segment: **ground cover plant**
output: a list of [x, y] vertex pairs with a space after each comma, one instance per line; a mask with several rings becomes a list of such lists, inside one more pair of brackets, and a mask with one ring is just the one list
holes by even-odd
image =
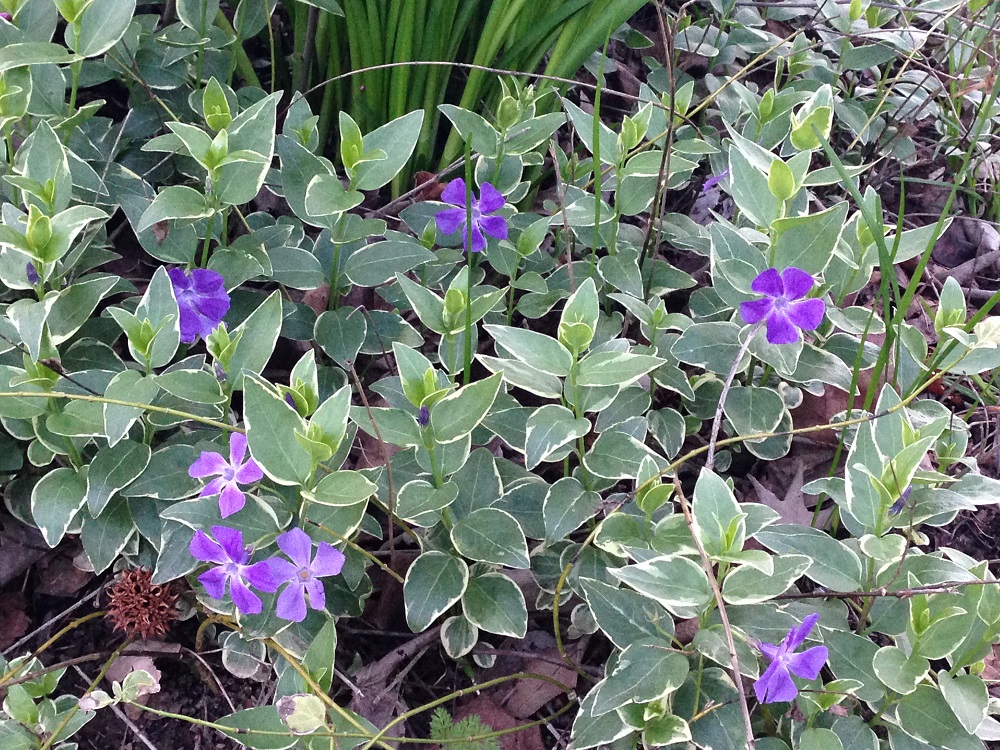
[[[112, 731], [153, 750], [212, 742], [268, 750], [439, 745], [481, 750], [504, 747], [970, 750], [999, 742], [1000, 600], [991, 545], [963, 540], [966, 518], [991, 524], [1000, 495], [994, 440], [1000, 346], [997, 179], [999, 2], [643, 2], [567, 1], [543, 19], [542, 4], [216, 0], [0, 0], [0, 120], [6, 157], [0, 189], [0, 432], [3, 509], [0, 748], [36, 750], [103, 747]], [[185, 705], [179, 683], [219, 700]]]

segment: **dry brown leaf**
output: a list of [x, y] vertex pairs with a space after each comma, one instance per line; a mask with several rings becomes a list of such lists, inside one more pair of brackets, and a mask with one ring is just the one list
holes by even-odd
[[3, 615], [0, 619], [0, 651], [5, 650], [27, 633], [32, 622], [25, 611], [26, 603], [23, 596], [18, 592], [0, 593], [0, 611]]
[[[482, 694], [460, 704], [453, 717], [455, 721], [474, 715], [479, 717], [482, 723], [490, 727], [495, 731], [510, 730], [526, 722], [516, 718], [499, 706], [491, 695]], [[500, 736], [501, 750], [544, 750], [545, 746], [538, 725]]]
[[[780, 523], [812, 526], [814, 511], [808, 507], [806, 497], [803, 492], [805, 465], [801, 459], [796, 458], [794, 474], [786, 486], [784, 497], [780, 498], [771, 490], [766, 487], [753, 476], [749, 476], [750, 481], [754, 487], [758, 500], [780, 514]], [[821, 526], [827, 519], [832, 511], [826, 510], [820, 512], [818, 520]]]
[[[548, 703], [565, 692], [562, 688], [549, 682], [536, 679], [521, 679], [516, 682], [504, 700], [503, 705], [508, 712], [515, 717], [523, 719], [533, 716]], [[526, 660], [523, 671], [549, 677], [572, 689], [577, 685], [578, 673], [566, 665], [555, 663], [560, 657], [557, 649], [553, 648], [537, 654], [547, 659], [534, 658]]]

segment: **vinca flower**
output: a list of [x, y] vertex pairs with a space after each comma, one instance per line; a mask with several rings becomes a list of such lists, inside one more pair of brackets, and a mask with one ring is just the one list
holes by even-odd
[[220, 526], [211, 526], [213, 539], [200, 530], [196, 531], [189, 545], [190, 554], [200, 561], [218, 564], [197, 578], [211, 598], [220, 600], [224, 597], [227, 585], [233, 602], [239, 611], [245, 614], [259, 614], [262, 610], [262, 601], [246, 584], [271, 594], [277, 590], [278, 583], [272, 573], [269, 563], [265, 561], [249, 564], [251, 550], [243, 544], [242, 532], [236, 529]]
[[765, 296], [761, 299], [741, 303], [740, 314], [745, 322], [752, 325], [765, 321], [767, 341], [772, 344], [790, 344], [800, 340], [800, 331], [814, 331], [821, 323], [825, 307], [823, 300], [818, 298], [804, 299], [815, 284], [813, 277], [801, 269], [791, 267], [779, 272], [774, 268], [769, 268], [757, 276], [751, 284], [752, 291]]
[[325, 608], [325, 593], [321, 577], [337, 575], [344, 565], [345, 555], [324, 541], [318, 544], [314, 558], [312, 554], [313, 546], [312, 539], [301, 528], [295, 527], [277, 537], [277, 544], [291, 561], [276, 557], [267, 561], [276, 581], [287, 584], [277, 599], [276, 614], [281, 618], [299, 623], [306, 617], [306, 594], [310, 608], [321, 610]]
[[729, 177], [731, 169], [727, 168], [723, 172], [711, 176], [705, 181], [700, 192], [705, 193], [714, 188], [721, 182]]
[[427, 427], [430, 422], [430, 414], [428, 406], [421, 406], [418, 413], [417, 422], [419, 426], [423, 427]]
[[32, 284], [33, 286], [39, 283], [41, 279], [35, 266], [30, 261], [26, 265], [26, 276], [28, 283]]
[[203, 451], [189, 468], [189, 475], [194, 478], [215, 477], [202, 490], [198, 497], [203, 497], [218, 494], [220, 511], [223, 518], [230, 516], [245, 506], [245, 496], [239, 485], [253, 484], [263, 478], [263, 471], [253, 458], [244, 461], [247, 449], [247, 439], [245, 435], [233, 432], [230, 438], [230, 458], [228, 462], [220, 453]]
[[[492, 215], [504, 205], [504, 197], [489, 183], [483, 183], [480, 200], [472, 199], [472, 231], [471, 248], [473, 252], [481, 252], [488, 243], [484, 234], [499, 240], [506, 239], [508, 231], [506, 218], [501, 215]], [[457, 207], [443, 210], [435, 215], [437, 226], [443, 234], [450, 235], [462, 228], [464, 249], [468, 251], [470, 246], [469, 231], [467, 227], [466, 182], [461, 178], [450, 181], [441, 196], [442, 200]]]
[[200, 335], [204, 339], [217, 328], [230, 307], [230, 298], [221, 275], [209, 269], [194, 269], [190, 275], [180, 268], [171, 268], [168, 273], [179, 308], [180, 320], [181, 341], [185, 343], [194, 343]]
[[754, 684], [755, 693], [760, 703], [788, 702], [793, 700], [799, 692], [791, 677], [792, 674], [805, 679], [815, 679], [828, 658], [828, 649], [824, 646], [817, 646], [800, 653], [792, 653], [806, 640], [819, 618], [819, 614], [815, 613], [806, 617], [800, 625], [791, 628], [781, 643], [777, 645], [762, 643], [757, 644], [759, 649], [770, 661], [768, 668]]

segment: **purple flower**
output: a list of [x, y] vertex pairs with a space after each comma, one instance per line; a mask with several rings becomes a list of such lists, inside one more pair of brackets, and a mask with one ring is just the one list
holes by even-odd
[[[487, 242], [484, 233], [496, 239], [506, 239], [508, 231], [506, 218], [501, 215], [487, 215], [497, 212], [504, 204], [504, 197], [489, 183], [483, 183], [481, 190], [481, 199], [472, 199], [472, 252], [481, 252], [486, 246]], [[450, 235], [465, 227], [467, 218], [466, 199], [466, 185], [463, 179], [455, 179], [448, 184], [441, 195], [442, 200], [457, 207], [440, 211], [435, 215], [437, 226], [443, 234]], [[463, 242], [465, 250], [469, 250], [469, 233], [467, 227], [463, 232]]]
[[211, 598], [218, 599], [224, 598], [227, 582], [232, 600], [239, 611], [245, 614], [259, 614], [262, 610], [262, 603], [259, 597], [248, 588], [247, 583], [262, 591], [272, 593], [277, 590], [278, 584], [271, 571], [269, 564], [265, 561], [249, 564], [250, 549], [243, 544], [242, 532], [236, 529], [220, 526], [211, 526], [214, 540], [200, 530], [196, 531], [189, 545], [190, 554], [200, 561], [216, 563], [217, 567], [212, 568], [197, 578]]
[[781, 644], [775, 645], [764, 643], [757, 644], [759, 649], [771, 662], [767, 669], [754, 684], [755, 693], [760, 703], [788, 702], [793, 700], [798, 693], [798, 689], [792, 680], [791, 674], [811, 680], [816, 678], [828, 658], [828, 649], [824, 646], [817, 646], [800, 653], [792, 653], [806, 640], [819, 618], [819, 614], [815, 613], [806, 617], [800, 625], [791, 628]]
[[764, 299], [742, 302], [739, 310], [746, 324], [756, 324], [766, 320], [766, 340], [772, 344], [785, 344], [798, 342], [801, 330], [815, 330], [822, 321], [825, 307], [823, 300], [816, 298], [804, 299], [815, 283], [813, 277], [801, 269], [791, 267], [779, 272], [774, 268], [769, 268], [757, 276], [751, 284], [752, 292], [765, 295]]
[[239, 433], [232, 433], [230, 440], [230, 458], [228, 462], [220, 453], [203, 451], [189, 468], [189, 475], [194, 478], [215, 477], [202, 490], [199, 497], [219, 494], [219, 504], [221, 515], [225, 518], [242, 509], [245, 504], [245, 495], [238, 485], [243, 484], [251, 484], [263, 478], [262, 469], [253, 458], [244, 461], [247, 448], [247, 437]]
[[194, 269], [190, 276], [182, 268], [172, 268], [168, 272], [179, 308], [180, 318], [181, 342], [192, 343], [200, 336], [205, 339], [221, 322], [230, 307], [230, 299], [225, 287], [223, 277], [215, 271], [204, 269]]
[[301, 528], [295, 527], [277, 537], [277, 545], [292, 561], [276, 557], [268, 560], [274, 578], [280, 583], [288, 583], [277, 599], [276, 612], [279, 617], [300, 623], [306, 616], [306, 594], [308, 594], [310, 608], [320, 610], [325, 607], [325, 592], [320, 577], [331, 576], [340, 573], [345, 561], [343, 553], [324, 542], [318, 544], [315, 557], [312, 558], [313, 541]]
[[430, 420], [430, 414], [428, 406], [421, 406], [418, 413], [417, 422], [419, 426], [424, 427], [428, 427]]
[[[26, 277], [28, 282], [34, 286], [40, 282], [40, 277], [35, 266], [30, 261], [26, 265]], [[1, 17], [4, 14], [0, 14]]]
[[730, 169], [728, 168], [716, 175], [713, 175], [706, 180], [702, 187], [701, 192], [705, 193], [717, 186], [721, 182], [729, 177], [730, 173]]
[[0, 12], [0, 19], [2, 19], [10, 23], [12, 23], [12, 15], [8, 12]]
[[890, 515], [899, 515], [907, 506], [910, 495], [912, 491], [912, 486], [905, 489], [897, 500], [892, 505], [889, 510]]

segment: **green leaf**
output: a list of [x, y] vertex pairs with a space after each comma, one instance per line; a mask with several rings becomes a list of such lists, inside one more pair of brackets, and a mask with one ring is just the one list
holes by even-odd
[[244, 376], [260, 374], [273, 353], [281, 327], [282, 319], [281, 291], [273, 291], [250, 315], [246, 320], [231, 332], [231, 338], [241, 335], [230, 361], [227, 377], [235, 390], [244, 388]]
[[517, 584], [505, 575], [498, 573], [485, 573], [471, 578], [462, 599], [463, 612], [470, 622], [482, 630], [492, 633], [518, 638], [524, 638], [527, 630], [527, 609], [523, 594]]
[[[144, 405], [151, 404], [160, 389], [152, 377], [146, 377], [134, 370], [125, 370], [114, 377], [105, 390], [105, 396], [110, 399]], [[124, 437], [134, 422], [141, 417], [144, 412], [143, 406], [130, 406], [106, 403], [104, 407], [104, 428], [109, 445], [114, 445]]]
[[903, 698], [897, 706], [897, 714], [899, 725], [904, 731], [936, 748], [943, 748], [947, 750], [973, 750], [982, 748], [982, 742], [968, 734], [939, 690], [928, 685], [921, 685], [912, 693]]
[[839, 242], [846, 222], [848, 206], [845, 200], [828, 209], [805, 216], [782, 218], [773, 222], [771, 235], [773, 244], [773, 265], [780, 270], [790, 267], [796, 267], [814, 275], [822, 274], [834, 255], [834, 250]]
[[582, 418], [577, 419], [569, 409], [555, 404], [548, 404], [536, 410], [528, 417], [526, 425], [525, 468], [531, 469], [548, 460], [561, 460], [569, 451], [559, 450], [569, 443], [588, 434], [591, 428], [589, 420]]
[[797, 746], [798, 750], [844, 750], [844, 747], [839, 737], [832, 730], [823, 728], [812, 728], [804, 731], [799, 739]]
[[792, 197], [796, 191], [795, 179], [789, 166], [783, 161], [778, 158], [771, 162], [768, 174], [768, 186], [773, 196], [782, 202], [786, 201]]
[[364, 136], [363, 140], [364, 152], [369, 153], [381, 150], [388, 156], [384, 159], [363, 162], [357, 166], [352, 186], [358, 190], [377, 190], [390, 182], [402, 169], [414, 151], [423, 124], [424, 110], [418, 109], [395, 119]]
[[299, 737], [289, 733], [288, 728], [280, 718], [276, 707], [271, 705], [241, 710], [217, 720], [217, 723], [232, 730], [226, 733], [235, 741], [255, 750], [285, 750], [299, 743]]
[[470, 513], [455, 524], [451, 531], [451, 539], [457, 551], [464, 556], [473, 560], [515, 568], [528, 569], [530, 565], [525, 534], [514, 517], [505, 511], [494, 508], [481, 508]]
[[68, 25], [65, 32], [67, 45], [77, 53], [86, 57], [95, 57], [108, 51], [122, 38], [132, 19], [136, 9], [136, 0], [94, 0], [86, 8], [79, 21], [79, 35], [75, 35], [73, 25]]
[[735, 144], [730, 147], [729, 156], [731, 175], [730, 183], [733, 199], [742, 213], [759, 227], [768, 227], [780, 214], [780, 202], [770, 191], [767, 178], [760, 169], [753, 165]]
[[[440, 519], [435, 512], [444, 509], [453, 503], [458, 495], [459, 487], [453, 482], [445, 482], [440, 488], [436, 488], [425, 480], [416, 479], [406, 483], [398, 491], [394, 511], [401, 519], [430, 527]], [[421, 516], [428, 520], [427, 524], [422, 522]]]
[[593, 689], [596, 694], [591, 711], [594, 717], [613, 711], [630, 703], [645, 703], [653, 701], [672, 693], [684, 683], [689, 671], [687, 657], [672, 650], [669, 642], [658, 639], [644, 639], [628, 646], [619, 657], [615, 671]]
[[447, 654], [454, 659], [458, 659], [468, 654], [477, 643], [479, 636], [479, 628], [472, 624], [463, 614], [447, 618], [444, 622], [441, 629], [441, 640]]
[[546, 541], [557, 542], [594, 516], [601, 499], [599, 493], [586, 491], [581, 483], [573, 477], [565, 477], [551, 485], [545, 497], [543, 508], [543, 515], [546, 533]]
[[774, 558], [773, 574], [765, 575], [759, 570], [748, 565], [741, 566], [732, 571], [726, 576], [722, 589], [723, 596], [727, 602], [735, 605], [760, 603], [785, 593], [791, 585], [807, 571], [813, 562], [805, 555], [781, 555]]
[[502, 379], [501, 374], [495, 374], [489, 377], [463, 387], [435, 404], [431, 410], [431, 427], [435, 440], [439, 443], [449, 443], [458, 440], [471, 432], [487, 414], [498, 394]]
[[691, 508], [695, 523], [706, 551], [711, 558], [742, 550], [745, 539], [745, 517], [731, 490], [721, 477], [708, 469], [703, 468], [695, 487]]
[[317, 318], [314, 331], [315, 340], [327, 355], [342, 367], [351, 367], [364, 342], [367, 332], [367, 324], [364, 315], [358, 308], [342, 307], [336, 310], [324, 312]]
[[775, 524], [756, 533], [755, 538], [765, 546], [780, 554], [796, 553], [809, 557], [813, 562], [805, 575], [820, 585], [835, 591], [856, 591], [862, 589], [862, 566], [858, 555], [843, 543], [821, 530], [795, 524]]
[[7, 44], [0, 48], [0, 74], [19, 67], [35, 65], [56, 64], [54, 65], [68, 64], [81, 58], [77, 55], [72, 55], [62, 46], [45, 42], [25, 42], [21, 43]]
[[214, 215], [215, 209], [209, 206], [205, 196], [199, 191], [187, 186], [177, 185], [163, 188], [142, 215], [137, 231], [141, 232], [159, 222], [169, 220], [183, 220], [191, 222]]
[[192, 446], [180, 444], [174, 444], [159, 449], [153, 453], [147, 466], [140, 477], [122, 490], [121, 495], [128, 497], [148, 497], [163, 500], [177, 500], [191, 495], [201, 486], [201, 480], [189, 476], [189, 468], [199, 455], [198, 451]]
[[493, 126], [481, 116], [464, 108], [449, 104], [441, 104], [438, 108], [452, 123], [464, 141], [469, 144], [473, 150], [487, 158], [494, 158], [498, 155], [499, 134]]
[[654, 558], [642, 563], [608, 570], [612, 575], [663, 606], [672, 613], [681, 617], [690, 617], [694, 613], [698, 613], [711, 601], [712, 593], [705, 572], [698, 563], [684, 557], [668, 555]]
[[769, 388], [753, 386], [734, 386], [729, 391], [724, 410], [726, 416], [732, 424], [737, 436], [743, 436], [776, 431], [786, 411], [785, 403], [778, 391]]
[[407, 624], [413, 632], [422, 632], [441, 614], [447, 610], [461, 598], [469, 582], [469, 570], [463, 559], [438, 551], [430, 551], [422, 554], [416, 559], [407, 571], [404, 584], [404, 601]]
[[[150, 366], [156, 368], [165, 366], [172, 360], [180, 343], [180, 315], [172, 284], [165, 268], [161, 265], [154, 273], [147, 288], [136, 309], [135, 314], [140, 321], [148, 318], [156, 333], [153, 344], [149, 352]], [[144, 362], [137, 352], [130, 344], [130, 350], [139, 362]]]
[[112, 565], [136, 530], [125, 498], [118, 496], [103, 509], [97, 517], [85, 516], [81, 536], [82, 544], [95, 573], [100, 574]]
[[[369, 409], [362, 407], [351, 407], [351, 420], [355, 422], [361, 430], [372, 437], [383, 440], [388, 444], [404, 447], [418, 446], [422, 445], [422, 438], [420, 430], [413, 416], [400, 409], [377, 407]], [[377, 433], [372, 424], [372, 420], [378, 428]]]
[[221, 389], [219, 381], [213, 374], [204, 370], [174, 370], [154, 377], [156, 384], [165, 391], [177, 397], [201, 404], [217, 404], [224, 403], [226, 398]]
[[305, 207], [309, 215], [318, 217], [337, 216], [357, 207], [364, 201], [364, 195], [357, 191], [346, 191], [337, 175], [317, 174], [308, 184], [305, 195]]
[[624, 649], [633, 643], [647, 637], [654, 637], [673, 634], [673, 620], [665, 610], [649, 598], [629, 589], [618, 588], [596, 580], [580, 578], [580, 586], [597, 624], [609, 639], [619, 648]]
[[334, 15], [343, 17], [344, 13], [339, 4], [336, 0], [302, 0], [302, 2]]
[[358, 471], [341, 470], [323, 477], [311, 494], [314, 501], [323, 505], [332, 506], [349, 506], [365, 501], [377, 490], [377, 486]]
[[304, 420], [264, 383], [252, 375], [244, 381], [244, 407], [248, 442], [250, 453], [272, 480], [283, 485], [305, 484], [313, 470], [310, 454], [303, 448], [295, 437], [295, 433], [306, 434], [306, 426]]
[[986, 717], [989, 705], [989, 695], [986, 685], [980, 677], [970, 674], [952, 677], [942, 670], [937, 676], [939, 686], [948, 704], [967, 732], [973, 735]]
[[569, 374], [574, 362], [572, 353], [554, 338], [531, 330], [499, 325], [484, 325], [485, 330], [498, 344], [506, 349], [510, 354], [531, 367], [557, 377], [564, 377]]
[[353, 284], [366, 287], [375, 287], [393, 279], [398, 274], [404, 274], [435, 259], [435, 255], [417, 242], [393, 239], [362, 246], [351, 255], [344, 266], [344, 272]]
[[909, 656], [896, 646], [886, 646], [879, 649], [873, 659], [873, 668], [880, 681], [894, 692], [904, 695], [912, 693], [930, 670], [930, 664], [927, 659], [915, 654]]
[[55, 547], [63, 537], [75, 515], [85, 505], [87, 493], [86, 475], [65, 467], [59, 467], [45, 474], [32, 489], [31, 498], [31, 512], [35, 523], [41, 531], [46, 543], [51, 547]]
[[[700, 367], [718, 374], [727, 375], [741, 348], [739, 336], [741, 327], [731, 322], [706, 322], [691, 324], [673, 344], [669, 353], [681, 362]], [[741, 372], [745, 365], [742, 361], [737, 368], [737, 372]]]
[[141, 475], [149, 463], [152, 451], [147, 445], [130, 440], [122, 440], [116, 444], [99, 450], [90, 465], [87, 477], [87, 500], [91, 515], [95, 517], [100, 515], [114, 494], [124, 488]]
[[577, 384], [581, 386], [626, 386], [665, 363], [666, 360], [652, 356], [620, 352], [599, 352], [591, 352], [580, 362], [577, 377]]
[[590, 451], [584, 456], [584, 464], [587, 470], [601, 477], [618, 480], [623, 479], [631, 479], [637, 476], [643, 460], [648, 456], [656, 463], [657, 471], [665, 469], [667, 465], [666, 461], [654, 453], [642, 443], [627, 433], [613, 430], [602, 433], [593, 444]]

